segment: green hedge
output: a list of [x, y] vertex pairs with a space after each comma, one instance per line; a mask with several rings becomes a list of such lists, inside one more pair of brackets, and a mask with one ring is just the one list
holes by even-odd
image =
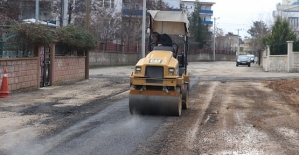
[[70, 25], [68, 26], [55, 29], [50, 27], [38, 24], [30, 23], [23, 23], [21, 24], [15, 25], [15, 26], [11, 28], [12, 33], [15, 33], [19, 35], [21, 43], [30, 46], [46, 46], [52, 43], [56, 43], [61, 45], [67, 50], [71, 50], [84, 51], [92, 49], [97, 47], [97, 41], [95, 37], [90, 33], [83, 28], [78, 26]]

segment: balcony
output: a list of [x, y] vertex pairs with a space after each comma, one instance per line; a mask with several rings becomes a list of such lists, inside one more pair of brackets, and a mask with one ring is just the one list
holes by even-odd
[[202, 24], [207, 25], [213, 25], [213, 21], [202, 21]]
[[213, 15], [213, 11], [211, 10], [200, 10], [200, 14], [208, 14]]
[[170, 11], [181, 11], [181, 9], [178, 9], [170, 8], [169, 12]]
[[126, 9], [122, 9], [122, 13], [123, 15], [132, 16], [132, 15], [135, 16], [142, 16], [143, 12], [143, 10], [134, 10]]

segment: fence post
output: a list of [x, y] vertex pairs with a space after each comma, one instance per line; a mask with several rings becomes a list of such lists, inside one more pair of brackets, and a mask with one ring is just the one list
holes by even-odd
[[40, 52], [41, 48], [42, 47], [38, 46], [34, 48], [36, 48], [37, 64], [37, 88], [39, 89], [40, 88], [40, 84], [41, 72], [41, 65]]
[[102, 45], [102, 49], [103, 53], [105, 52], [105, 48], [106, 44], [102, 42], [101, 45]]
[[288, 45], [288, 49], [287, 54], [288, 58], [287, 62], [288, 60], [288, 65], [287, 72], [291, 72], [292, 65], [293, 61], [292, 62], [293, 54], [293, 41], [287, 41]]
[[55, 62], [55, 44], [50, 44], [50, 86], [53, 86], [54, 82], [54, 78], [55, 64], [54, 66]]
[[266, 56], [266, 60], [265, 65], [266, 63], [265, 70], [267, 73], [268, 71], [269, 63], [270, 49], [270, 45], [267, 45]]

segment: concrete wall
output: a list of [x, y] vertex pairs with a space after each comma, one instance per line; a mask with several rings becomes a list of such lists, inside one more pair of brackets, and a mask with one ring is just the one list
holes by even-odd
[[70, 83], [82, 80], [86, 79], [85, 78], [85, 58], [83, 55], [82, 57], [78, 56], [61, 56], [57, 57], [56, 55], [55, 59], [54, 70], [54, 75], [52, 83], [54, 85]]
[[[139, 53], [131, 53], [111, 52], [105, 52], [105, 53], [101, 51], [91, 51], [89, 54], [89, 64], [91, 67], [98, 66], [118, 65], [129, 65], [136, 64], [139, 60], [141, 58], [141, 54]], [[189, 62], [196, 61], [213, 61], [213, 54], [209, 53], [202, 53], [198, 54], [189, 54], [188, 59]], [[233, 61], [237, 60], [235, 55], [221, 54], [216, 54], [215, 58], [217, 62], [218, 61]]]
[[290, 56], [291, 59], [290, 72], [299, 72], [299, 52], [294, 52], [293, 51], [292, 56]]
[[263, 57], [261, 63], [260, 63], [262, 66], [264, 71], [268, 72], [267, 58], [268, 57]]
[[267, 61], [268, 63], [268, 71], [279, 72], [287, 72], [288, 70], [288, 59], [287, 55], [273, 55], [269, 56]]
[[141, 57], [141, 54], [139, 53], [130, 53], [112, 52], [105, 52], [105, 53], [101, 51], [93, 51], [89, 53], [89, 64], [91, 67], [96, 66], [104, 66], [117, 65], [121, 65], [136, 64]]
[[0, 81], [0, 85], [2, 85], [2, 80], [4, 69], [5, 68], [7, 69], [8, 73], [8, 85], [9, 91], [24, 90], [30, 90], [37, 89], [39, 86], [38, 77], [40, 76], [36, 73], [38, 73], [39, 67], [38, 63], [38, 59], [39, 58], [36, 57], [32, 58], [21, 58], [13, 59], [15, 58], [5, 59], [1, 59], [0, 68], [0, 73], [1, 77]]
[[[213, 54], [209, 53], [201, 53], [199, 54], [189, 54], [188, 56], [188, 60], [189, 62], [204, 61], [213, 61]], [[216, 54], [215, 56], [215, 60], [218, 61], [236, 61], [236, 56], [234, 55], [220, 54]]]
[[288, 54], [286, 55], [270, 55], [270, 48], [271, 47], [267, 46], [267, 49], [263, 51], [261, 63], [263, 67], [264, 71], [281, 72], [299, 72], [299, 52], [294, 52], [293, 49], [293, 41], [287, 41], [288, 45]]

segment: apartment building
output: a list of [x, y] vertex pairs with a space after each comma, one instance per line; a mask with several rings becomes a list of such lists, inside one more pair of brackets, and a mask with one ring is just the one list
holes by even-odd
[[290, 24], [295, 31], [297, 31], [297, 34], [299, 34], [299, 1], [297, 0], [282, 0], [282, 3], [278, 3], [276, 7], [276, 11], [273, 11], [273, 17], [275, 17], [275, 18], [279, 16], [279, 17], [286, 18], [289, 20]]
[[181, 0], [180, 4], [180, 8], [183, 10], [184, 10], [189, 14], [194, 11], [195, 3], [198, 2], [199, 2], [201, 6], [200, 15], [202, 19], [202, 23], [211, 27], [213, 26], [213, 22], [212, 19], [213, 13], [212, 6], [217, 3], [206, 0]]
[[291, 5], [295, 2], [298, 2], [299, 0], [282, 0], [282, 5]]

